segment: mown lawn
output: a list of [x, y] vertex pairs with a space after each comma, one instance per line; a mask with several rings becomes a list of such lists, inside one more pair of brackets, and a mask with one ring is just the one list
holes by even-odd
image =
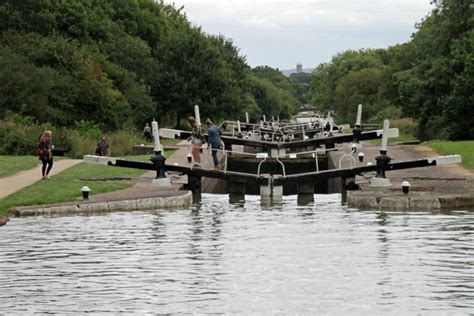
[[474, 140], [469, 140], [467, 141], [434, 141], [426, 143], [426, 145], [443, 154], [449, 155], [452, 154], [458, 154], [462, 156], [462, 164], [469, 168], [474, 169]]
[[[388, 144], [397, 143], [401, 142], [414, 141], [416, 140], [413, 136], [408, 134], [400, 133], [398, 137], [390, 138], [388, 140]], [[370, 140], [370, 143], [373, 144], [378, 145], [376, 144], [381, 144], [381, 139], [377, 139], [373, 140]]]
[[[89, 179], [138, 177], [144, 174], [146, 170], [97, 165], [81, 163], [53, 177], [48, 181], [40, 181], [3, 199], [0, 200], [0, 214], [6, 214], [9, 208], [16, 206], [38, 205], [43, 204], [58, 203], [74, 201], [82, 196], [80, 188], [86, 185], [91, 189], [91, 195], [119, 190], [130, 187], [132, 184], [128, 183], [109, 181], [86, 181]], [[140, 155], [138, 156], [126, 156], [129, 160], [149, 161], [151, 155]], [[164, 156], [168, 157], [172, 155], [175, 151], [166, 151]], [[11, 156], [13, 159], [18, 157]]]
[[11, 175], [23, 170], [27, 170], [32, 168], [41, 163], [37, 156], [0, 156], [0, 177], [3, 177]]
[[81, 197], [80, 188], [85, 185], [89, 186], [92, 195], [107, 192], [123, 189], [131, 186], [131, 184], [108, 181], [100, 182], [79, 180], [84, 179], [119, 177], [137, 177], [142, 175], [145, 171], [143, 170], [87, 164], [81, 163], [53, 177], [47, 181], [39, 181], [32, 185], [5, 198], [0, 201], [0, 214], [6, 213], [8, 209], [14, 206], [20, 206], [46, 204], [53, 203], [69, 202]]

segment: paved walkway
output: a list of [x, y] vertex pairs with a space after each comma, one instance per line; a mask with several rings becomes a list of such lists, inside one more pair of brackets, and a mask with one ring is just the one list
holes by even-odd
[[[391, 171], [387, 172], [387, 177], [392, 181], [393, 185], [391, 189], [400, 189], [401, 182], [407, 180], [411, 183], [413, 191], [431, 191], [439, 194], [446, 193], [474, 193], [474, 172], [460, 164], [451, 164], [447, 165]], [[388, 154], [393, 160], [393, 162], [411, 160], [432, 157], [443, 156], [425, 145], [392, 145], [388, 147]], [[363, 151], [366, 155], [366, 162], [370, 161], [375, 162], [375, 158], [379, 153], [379, 146], [371, 145], [366, 145]]]
[[[15, 192], [20, 190], [33, 184], [38, 181], [41, 181], [41, 171], [42, 165], [38, 164], [37, 166], [31, 169], [22, 171], [10, 176], [0, 178], [0, 199], [4, 198]], [[50, 174], [51, 177], [69, 168], [82, 162], [82, 160], [72, 159], [63, 159], [54, 161], [53, 167]]]

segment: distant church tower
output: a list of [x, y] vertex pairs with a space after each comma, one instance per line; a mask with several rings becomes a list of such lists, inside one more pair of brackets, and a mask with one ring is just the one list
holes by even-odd
[[303, 71], [302, 64], [300, 63], [299, 62], [296, 66], [296, 72], [298, 73], [302, 73]]

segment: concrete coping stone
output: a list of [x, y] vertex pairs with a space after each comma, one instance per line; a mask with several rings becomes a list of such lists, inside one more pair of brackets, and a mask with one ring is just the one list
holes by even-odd
[[449, 209], [466, 208], [474, 206], [474, 194], [448, 194], [438, 195], [434, 193], [418, 192], [409, 193], [408, 195], [397, 195], [381, 192], [372, 192], [348, 191], [347, 202], [348, 207], [375, 209], [389, 211], [422, 211], [431, 210], [438, 211], [444, 209]]
[[87, 213], [100, 212], [123, 211], [130, 211], [145, 210], [161, 208], [169, 208], [186, 207], [192, 204], [192, 191], [183, 191], [184, 193], [176, 196], [162, 197], [152, 197], [133, 199], [106, 201], [90, 202], [92, 201], [82, 201], [74, 203], [55, 204], [44, 206], [39, 205], [35, 206], [19, 207], [12, 209], [14, 215], [21, 217], [26, 216], [64, 214]]

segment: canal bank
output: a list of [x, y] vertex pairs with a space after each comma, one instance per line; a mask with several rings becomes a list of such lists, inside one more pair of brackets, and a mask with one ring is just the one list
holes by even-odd
[[[181, 207], [187, 207], [191, 205], [193, 201], [192, 193], [187, 190], [181, 190], [182, 184], [181, 177], [177, 175], [169, 174], [171, 180], [169, 185], [157, 185], [153, 183], [156, 173], [155, 171], [150, 171], [145, 173], [142, 177], [138, 178], [133, 186], [127, 189], [90, 196], [87, 200], [81, 199], [72, 202], [64, 203], [18, 207], [12, 208], [10, 213], [16, 216], [48, 215], [57, 214], [90, 213], [99, 212], [122, 211], [150, 210], [151, 209], [171, 209]], [[167, 160], [167, 163], [181, 163], [186, 161], [187, 146], [184, 142], [178, 149], [174, 155]]]
[[[402, 211], [414, 211], [468, 208], [474, 206], [474, 172], [459, 164], [455, 164], [402, 170], [388, 171], [386, 175], [392, 185], [384, 187], [372, 186], [372, 180], [376, 173], [368, 173], [356, 178], [355, 182], [360, 190], [349, 190], [345, 192], [341, 180], [332, 182], [331, 189], [336, 192], [347, 193], [347, 205], [354, 208]], [[388, 156], [395, 162], [434, 157], [440, 156], [440, 154], [423, 145], [392, 145], [388, 147]], [[375, 159], [379, 154], [379, 146], [369, 144], [364, 142], [359, 152], [364, 152], [364, 160], [355, 162], [357, 167], [371, 163], [375, 164]], [[334, 167], [339, 166], [343, 152], [330, 152], [330, 164]], [[409, 193], [404, 194], [401, 185], [405, 180], [410, 184]], [[348, 160], [342, 160], [341, 167], [348, 167]]]

